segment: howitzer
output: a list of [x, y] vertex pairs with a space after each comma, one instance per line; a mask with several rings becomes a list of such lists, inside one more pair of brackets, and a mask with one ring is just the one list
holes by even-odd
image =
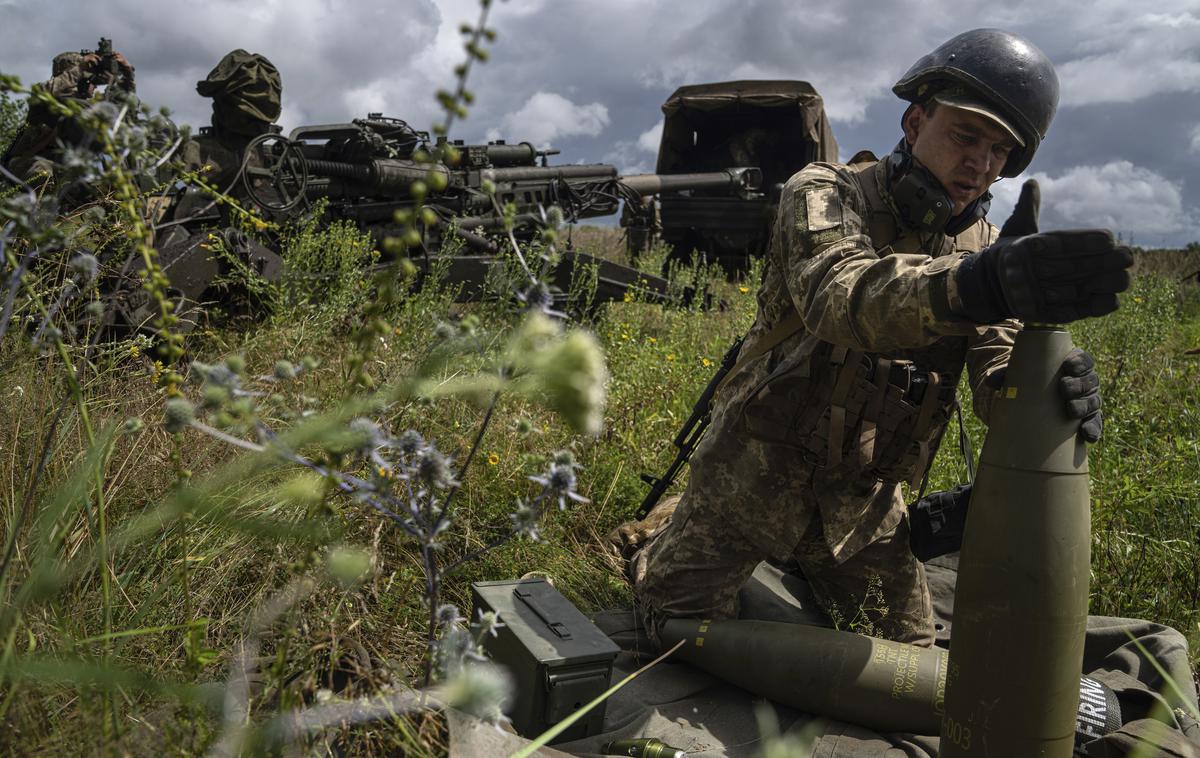
[[[319, 198], [328, 198], [330, 215], [355, 221], [360, 227], [384, 235], [393, 230], [396, 210], [429, 209], [438, 219], [423, 230], [426, 247], [437, 245], [451, 229], [467, 232], [461, 235], [471, 247], [490, 254], [496, 249], [470, 230], [496, 231], [511, 221], [518, 234], [527, 234], [544, 224], [544, 208], [559, 206], [567, 222], [616, 214], [621, 201], [638, 202], [641, 197], [665, 191], [722, 189], [738, 197], [757, 197], [762, 172], [757, 167], [738, 167], [712, 172], [676, 175], [619, 175], [616, 167], [608, 164], [548, 165], [547, 158], [559, 151], [538, 149], [528, 142], [509, 144], [499, 140], [481, 146], [461, 142], [430, 144], [428, 133], [417, 131], [401, 120], [370, 113], [369, 117], [342, 124], [302, 126], [286, 137], [265, 134], [250, 145], [265, 154], [264, 166], [247, 168], [244, 177], [247, 193], [258, 205], [283, 213]], [[431, 162], [427, 156], [453, 153], [457, 159]], [[512, 204], [517, 212], [506, 221], [502, 208]], [[424, 185], [419, 207], [412, 188]]]
[[701, 394], [690, 415], [673, 441], [677, 451], [676, 456], [662, 477], [654, 477], [648, 474], [642, 474], [641, 479], [651, 487], [635, 514], [637, 519], [644, 519], [658, 502], [673, 482], [682, 466], [687, 462], [711, 421], [711, 408], [713, 396], [735, 364], [744, 339], [739, 337], [730, 347], [723, 358], [719, 368]]
[[[756, 196], [762, 174], [754, 166], [703, 174], [618, 176], [616, 167], [605, 164], [552, 166], [547, 159], [559, 151], [535, 148], [531, 143], [431, 144], [429, 136], [399, 119], [374, 114], [348, 123], [302, 126], [285, 136], [271, 131], [248, 143], [237, 176], [239, 200], [258, 207], [276, 221], [295, 217], [321, 199], [326, 220], [347, 220], [380, 241], [409, 231], [396, 217], [404, 212], [416, 217], [420, 241], [408, 251], [421, 277], [435, 274], [459, 286], [454, 290], [460, 302], [485, 298], [493, 283], [507, 276], [497, 233], [527, 242], [546, 225], [548, 207], [558, 206], [567, 222], [614, 213], [622, 200], [634, 200], [671, 187], [722, 188], [739, 196]], [[561, 310], [584, 311], [601, 302], [620, 300], [633, 293], [641, 301], [669, 303], [675, 300], [665, 279], [567, 248], [550, 270], [538, 272], [550, 284], [552, 304]], [[191, 285], [181, 295], [194, 304], [225, 296], [211, 287], [220, 264], [204, 252], [202, 236], [222, 219], [219, 207], [202, 189], [189, 188], [174, 198], [155, 242], [181, 273], [192, 272]], [[251, 251], [239, 256], [266, 279], [281, 267], [262, 263], [279, 257], [269, 247], [252, 240], [236, 249]], [[444, 244], [452, 238], [463, 241], [468, 255], [446, 250]], [[688, 303], [695, 293], [685, 288], [680, 299]], [[434, 155], [448, 156], [444, 161], [432, 161]]]
[[[620, 176], [615, 166], [604, 164], [549, 165], [548, 158], [559, 151], [537, 148], [526, 142], [511, 144], [499, 140], [477, 145], [442, 140], [432, 145], [428, 135], [398, 119], [374, 114], [348, 123], [297, 127], [286, 137], [272, 133], [257, 138], [246, 149], [257, 151], [262, 160], [246, 161], [241, 180], [250, 200], [277, 215], [293, 213], [322, 198], [330, 220], [345, 219], [381, 240], [405, 231], [396, 218], [400, 212], [417, 213], [421, 244], [409, 252], [422, 271], [432, 270], [431, 257], [444, 261], [451, 281], [462, 283], [460, 297], [469, 301], [484, 296], [485, 282], [504, 244], [494, 238], [500, 234], [527, 241], [546, 225], [546, 208], [558, 206], [566, 223], [614, 214], [622, 201], [638, 203], [642, 197], [665, 191], [721, 191], [737, 197], [757, 198], [762, 172], [754, 166], [691, 174]], [[584, 265], [595, 268], [596, 290], [591, 302], [621, 299], [632, 290], [647, 301], [669, 302], [667, 280], [569, 249], [548, 277], [562, 300]], [[442, 247], [452, 237], [463, 241], [471, 254], [446, 256]]]

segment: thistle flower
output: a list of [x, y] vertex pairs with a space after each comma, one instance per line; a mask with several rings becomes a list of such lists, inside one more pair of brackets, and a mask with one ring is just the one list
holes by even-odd
[[517, 299], [531, 312], [536, 312], [557, 318], [565, 318], [565, 314], [553, 309], [553, 297], [547, 285], [539, 281], [517, 294]]
[[478, 619], [473, 625], [477, 638], [482, 639], [487, 636], [496, 637], [498, 634], [498, 629], [505, 626], [500, 619], [499, 615], [493, 611], [484, 611], [480, 610]]
[[438, 608], [435, 614], [436, 622], [439, 626], [452, 626], [460, 624], [465, 620], [456, 605], [450, 604], [442, 604]]
[[294, 379], [300, 374], [296, 366], [289, 361], [284, 359], [280, 359], [275, 364], [273, 372], [274, 378], [278, 380], [289, 380]]
[[352, 587], [362, 582], [370, 568], [371, 556], [363, 549], [347, 546], [338, 546], [333, 548], [328, 552], [326, 565], [330, 575], [344, 587]]
[[505, 720], [504, 709], [512, 690], [512, 685], [507, 675], [496, 666], [485, 664], [477, 664], [462, 667], [458, 673], [446, 683], [445, 696], [449, 705], [472, 715], [490, 724], [497, 725]]
[[167, 431], [171, 433], [181, 432], [194, 421], [195, 410], [191, 402], [181, 397], [168, 399], [165, 405], [164, 412], [164, 424]]
[[231, 395], [235, 395], [241, 390], [241, 381], [239, 375], [226, 363], [212, 365], [197, 361], [193, 361], [191, 365], [194, 376], [198, 377], [202, 383], [222, 388], [228, 391]]
[[577, 466], [570, 454], [565, 452], [558, 454], [545, 473], [539, 476], [533, 476], [527, 477], [532, 481], [541, 485], [544, 489], [544, 493], [556, 499], [560, 510], [565, 510], [568, 501], [583, 503], [590, 502], [575, 491], [577, 479], [575, 470]]
[[417, 466], [417, 472], [422, 481], [436, 489], [445, 489], [457, 484], [452, 471], [450, 458], [430, 445], [421, 451]]
[[395, 442], [395, 446], [403, 455], [413, 455], [419, 452], [426, 444], [422, 436], [414, 430], [410, 429], [403, 432]]
[[516, 509], [509, 517], [512, 524], [513, 533], [517, 536], [526, 538], [534, 542], [540, 541], [541, 537], [539, 530], [539, 515], [537, 510], [529, 505], [522, 499], [518, 499]]
[[600, 347], [589, 333], [576, 330], [569, 333], [561, 342], [536, 356], [536, 373], [547, 403], [555, 411], [576, 431], [594, 435], [599, 433], [602, 424], [608, 374]]

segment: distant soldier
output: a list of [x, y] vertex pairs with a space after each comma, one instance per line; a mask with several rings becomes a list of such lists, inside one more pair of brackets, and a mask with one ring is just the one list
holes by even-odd
[[[226, 54], [205, 79], [197, 83], [197, 92], [203, 97], [213, 98], [211, 126], [200, 129], [200, 135], [185, 145], [182, 153], [185, 169], [202, 172], [206, 181], [221, 191], [238, 198], [244, 197], [238, 178], [246, 158], [245, 149], [253, 138], [279, 130], [273, 123], [281, 113], [281, 78], [277, 68], [264, 56], [238, 49]], [[250, 161], [257, 163], [256, 157], [250, 157]]]
[[[52, 79], [33, 86], [33, 93], [47, 92], [60, 101], [75, 100], [88, 103], [94, 98], [97, 87], [107, 86], [106, 96], [118, 93], [132, 94], [135, 90], [134, 68], [120, 52], [113, 51], [108, 40], [101, 40], [100, 50], [90, 52], [64, 52], [54, 57], [52, 64]], [[36, 99], [31, 97], [26, 121], [0, 160], [0, 164], [21, 180], [32, 181], [40, 177], [52, 178], [63, 146], [85, 142], [86, 137], [76, 124]]]
[[[282, 265], [278, 254], [247, 234], [230, 212], [228, 204], [217, 205], [207, 190], [191, 186], [177, 195], [160, 220], [159, 233], [155, 240], [160, 262], [178, 296], [177, 311], [181, 318], [180, 330], [188, 330], [201, 315], [203, 303], [221, 299], [227, 311], [236, 311], [241, 304], [227, 281], [219, 292], [214, 286], [219, 280], [248, 271], [270, 282], [277, 278]], [[213, 99], [211, 123], [180, 149], [184, 170], [198, 172], [207, 184], [251, 210], [242, 176], [244, 168], [264, 166], [260, 152], [247, 149], [256, 137], [279, 132], [273, 123], [281, 111], [281, 79], [278, 70], [265, 56], [238, 49], [228, 53], [196, 87], [199, 95]], [[154, 318], [153, 306], [144, 298], [134, 297], [125, 321], [136, 328]], [[225, 253], [240, 258], [242, 265], [231, 267], [227, 259], [212, 252], [212, 240], [219, 236]], [[262, 188], [263, 197], [272, 197], [271, 187]]]

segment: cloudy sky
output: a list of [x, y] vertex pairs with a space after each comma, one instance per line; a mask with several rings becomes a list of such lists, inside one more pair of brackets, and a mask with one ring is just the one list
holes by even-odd
[[[490, 61], [471, 76], [479, 100], [454, 136], [473, 141], [494, 137], [552, 145], [562, 150], [561, 162], [611, 162], [627, 173], [652, 170], [661, 122], [660, 105], [678, 85], [744, 78], [807, 79], [823, 95], [844, 159], [863, 147], [884, 154], [898, 139], [902, 106], [889, 87], [920, 55], [961, 31], [987, 25], [1024, 34], [1045, 51], [1058, 67], [1063, 96], [1057, 119], [1028, 172], [1043, 183], [1043, 228], [1106, 225], [1138, 245], [1175, 247], [1200, 238], [1200, 0], [1070, 2], [1066, 0], [894, 0], [890, 3], [844, 0], [509, 0], [497, 3], [490, 24], [499, 31]], [[84, 0], [0, 0], [0, 70], [30, 83], [48, 78], [51, 57], [59, 51], [94, 47], [97, 37], [107, 36], [136, 65], [139, 94], [148, 102], [169, 107], [180, 123], [207, 124], [209, 104], [193, 88], [224, 53], [239, 47], [266, 55], [280, 68], [284, 83], [283, 127], [341, 121], [378, 110], [426, 129], [438, 115], [433, 92], [451, 81], [451, 68], [462, 59], [459, 25], [478, 16], [477, 0]], [[1002, 222], [1016, 196], [1020, 180], [1005, 180], [996, 185], [992, 220]]]

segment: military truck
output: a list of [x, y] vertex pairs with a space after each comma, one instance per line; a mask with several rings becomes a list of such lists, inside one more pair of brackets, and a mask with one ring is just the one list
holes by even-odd
[[808, 82], [785, 80], [741, 80], [679, 87], [663, 104], [664, 124], [656, 165], [658, 175], [716, 171], [727, 166], [757, 166], [762, 172], [761, 195], [751, 199], [705, 189], [689, 189], [660, 193], [656, 202], [627, 203], [622, 218], [631, 257], [635, 259], [658, 240], [673, 247], [668, 260], [689, 260], [696, 253], [706, 261], [719, 263], [732, 274], [746, 270], [752, 257], [764, 253], [782, 186], [790, 176], [812, 161], [837, 161], [838, 147], [824, 111], [823, 99]]

